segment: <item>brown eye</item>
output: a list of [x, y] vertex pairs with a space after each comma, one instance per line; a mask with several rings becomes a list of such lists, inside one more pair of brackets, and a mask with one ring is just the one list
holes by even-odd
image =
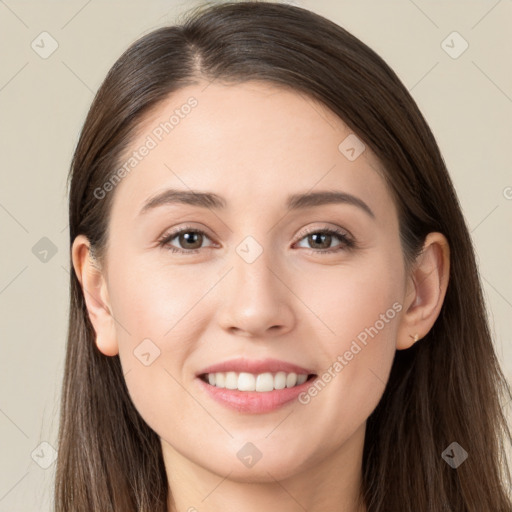
[[307, 236], [308, 240], [313, 246], [313, 248], [320, 249], [326, 249], [330, 248], [332, 239], [332, 235], [328, 234], [319, 233], [315, 233]]
[[[299, 242], [305, 240], [310, 246], [309, 248], [316, 254], [330, 254], [344, 250], [350, 249], [355, 247], [355, 243], [344, 231], [328, 228], [323, 229], [316, 229], [318, 230], [308, 232]], [[331, 246], [332, 241], [337, 238], [341, 242], [332, 249]]]
[[187, 231], [185, 232], [181, 232], [177, 237], [181, 246], [187, 249], [193, 249], [200, 248], [202, 244], [202, 234], [198, 232]]
[[[205, 238], [210, 239], [203, 231], [190, 228], [181, 228], [183, 229], [165, 235], [159, 242], [159, 245], [173, 252], [185, 253], [196, 253], [201, 249]], [[177, 247], [170, 243], [177, 239]]]

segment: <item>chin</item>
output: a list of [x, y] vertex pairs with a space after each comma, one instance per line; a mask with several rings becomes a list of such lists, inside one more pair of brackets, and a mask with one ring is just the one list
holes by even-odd
[[307, 461], [300, 457], [294, 456], [285, 448], [282, 450], [273, 450], [272, 454], [265, 454], [264, 452], [258, 455], [254, 448], [247, 443], [241, 450], [237, 450], [233, 456], [223, 454], [222, 460], [218, 460], [212, 465], [211, 459], [202, 463], [198, 461], [202, 466], [213, 472], [223, 476], [229, 475], [230, 480], [242, 483], [271, 483], [277, 480], [285, 480], [301, 472], [303, 468], [307, 466]]

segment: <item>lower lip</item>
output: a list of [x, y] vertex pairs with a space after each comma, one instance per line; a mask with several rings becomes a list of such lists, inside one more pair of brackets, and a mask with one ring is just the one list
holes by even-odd
[[289, 388], [267, 392], [254, 392], [234, 390], [225, 388], [221, 388], [211, 385], [200, 378], [196, 378], [205, 391], [215, 400], [227, 407], [235, 410], [239, 412], [250, 413], [264, 413], [273, 411], [293, 401], [315, 381], [316, 377], [313, 377], [300, 385]]

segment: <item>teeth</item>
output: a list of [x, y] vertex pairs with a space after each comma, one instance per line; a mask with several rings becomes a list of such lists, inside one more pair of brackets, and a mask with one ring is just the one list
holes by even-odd
[[230, 389], [237, 389], [238, 383], [238, 377], [236, 373], [234, 372], [228, 372], [226, 373], [225, 382], [225, 388]]
[[304, 374], [301, 374], [297, 376], [297, 385], [304, 384], [302, 383], [306, 382], [308, 376]]
[[207, 374], [205, 380], [211, 385], [222, 388], [231, 389], [236, 389], [242, 391], [248, 391], [267, 392], [280, 389], [289, 388], [302, 384], [306, 381], [308, 376], [306, 374], [286, 373], [281, 371], [274, 374], [268, 372], [256, 375], [245, 372], [238, 373], [230, 371], [231, 372], [220, 372]]
[[[273, 379], [273, 383], [274, 389], [283, 389], [286, 387], [288, 380], [287, 376], [285, 372], [278, 372]], [[289, 381], [293, 383], [287, 387], [290, 387], [296, 383], [296, 378], [297, 377], [295, 373], [290, 373], [289, 376], [291, 377], [295, 376], [293, 380]]]

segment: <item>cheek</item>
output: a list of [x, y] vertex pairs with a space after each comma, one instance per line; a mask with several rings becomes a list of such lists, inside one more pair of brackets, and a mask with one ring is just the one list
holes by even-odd
[[[353, 431], [371, 414], [381, 397], [388, 379], [396, 348], [396, 338], [401, 317], [404, 273], [394, 254], [381, 254], [351, 268], [344, 267], [323, 275], [319, 273], [309, 283], [303, 279], [302, 296], [307, 296], [310, 309], [317, 312], [321, 322], [316, 321], [317, 329], [325, 334], [316, 337], [323, 353], [323, 371], [316, 386], [309, 389], [309, 393], [301, 398], [301, 404], [310, 408], [310, 413], [319, 420], [314, 425], [329, 425], [329, 419], [334, 415], [345, 420], [330, 423], [332, 437], [338, 439]], [[325, 403], [333, 406], [331, 411], [325, 409]]]
[[[181, 384], [189, 377], [190, 369], [187, 363], [190, 355], [195, 349], [204, 327], [198, 315], [200, 311], [204, 318], [212, 312], [210, 308], [207, 314], [205, 308], [208, 301], [201, 300], [209, 286], [207, 276], [198, 281], [196, 273], [178, 268], [172, 269], [133, 263], [126, 258], [123, 263], [109, 271], [109, 292], [119, 349], [119, 356], [129, 393], [137, 409], [146, 422], [155, 430], [159, 424], [172, 425], [177, 415], [176, 403], [188, 404]], [[211, 280], [213, 284], [219, 279], [215, 274]], [[184, 414], [185, 408], [177, 409]], [[131, 268], [138, 268], [136, 273]]]
[[372, 339], [376, 337], [392, 340], [397, 327], [403, 292], [404, 272], [395, 255], [383, 253], [375, 253], [365, 258], [355, 259], [346, 264], [315, 269], [304, 269], [294, 281], [294, 292], [302, 299], [306, 309], [305, 318], [312, 318], [306, 322], [311, 326], [316, 326], [316, 336], [324, 340], [329, 348], [328, 352], [333, 356], [335, 350], [340, 350], [350, 344], [351, 340], [358, 338], [364, 343], [366, 338]]
[[[113, 313], [117, 319], [116, 328], [122, 341], [130, 345], [135, 344], [145, 338], [150, 338], [158, 345], [173, 338], [179, 337], [189, 331], [190, 324], [187, 320], [188, 314], [201, 299], [207, 286], [207, 276], [199, 281], [195, 273], [179, 267], [173, 269], [155, 265], [151, 265], [137, 260], [132, 264], [128, 262], [114, 269], [109, 279], [112, 291], [110, 295]], [[216, 276], [212, 276], [213, 283]]]

